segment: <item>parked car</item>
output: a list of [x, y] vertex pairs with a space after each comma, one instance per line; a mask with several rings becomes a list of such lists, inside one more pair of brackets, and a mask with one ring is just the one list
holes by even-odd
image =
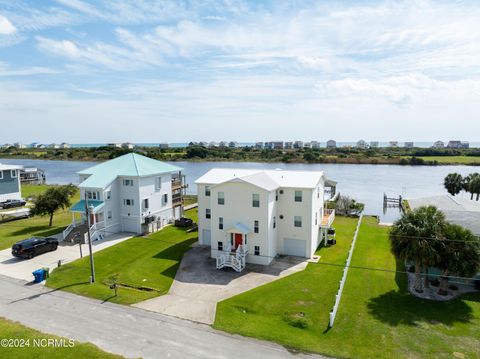
[[12, 199], [14, 200], [8, 200], [1, 203], [0, 202], [0, 207], [4, 209], [19, 207], [22, 207], [26, 205], [26, 201], [22, 200]]
[[58, 240], [55, 238], [47, 238], [33, 237], [28, 239], [23, 240], [16, 243], [12, 246], [12, 256], [20, 258], [26, 258], [30, 259], [40, 254], [51, 251], [55, 251], [58, 246]]

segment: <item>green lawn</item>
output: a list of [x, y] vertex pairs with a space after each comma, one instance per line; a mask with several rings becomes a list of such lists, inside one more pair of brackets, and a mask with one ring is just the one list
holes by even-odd
[[331, 263], [344, 265], [357, 223], [357, 219], [337, 217], [334, 223], [337, 233], [337, 245], [322, 248], [316, 253], [322, 257], [318, 264], [312, 263], [303, 271], [226, 300], [218, 304], [214, 328], [278, 342], [288, 347], [314, 351], [323, 351], [323, 346], [318, 342], [327, 328], [329, 313], [334, 303], [334, 299], [342, 274], [343, 267], [337, 266], [330, 266], [322, 263]]
[[184, 198], [184, 206], [188, 206], [192, 204], [197, 203], [197, 196], [195, 195], [186, 195], [182, 198]]
[[464, 164], [462, 165], [471, 164], [480, 164], [480, 157], [468, 156], [425, 156], [421, 157], [418, 157], [426, 161], [436, 161], [441, 164]]
[[[288, 347], [337, 357], [356, 358], [479, 358], [480, 338], [480, 294], [471, 294], [447, 303], [440, 303], [417, 299], [407, 292], [405, 275], [388, 272], [374, 271], [350, 268], [348, 277], [334, 327], [327, 331], [328, 320], [327, 315], [332, 303], [325, 298], [325, 292], [332, 296], [337, 284], [326, 280], [322, 270], [324, 266], [311, 264], [306, 272], [274, 282], [221, 303], [217, 312], [216, 327], [228, 331], [275, 341]], [[403, 270], [390, 253], [387, 228], [378, 226], [373, 218], [365, 217], [360, 231], [351, 265], [358, 266]], [[293, 311], [304, 312], [308, 325], [304, 328], [294, 328], [286, 319], [286, 315]], [[326, 252], [322, 259], [328, 259]], [[334, 227], [340, 227], [337, 221]], [[323, 306], [318, 302], [323, 299]], [[306, 309], [300, 309], [308, 304]]]
[[[49, 222], [49, 216], [36, 217], [8, 222], [0, 224], [0, 250], [8, 248], [14, 243], [20, 240], [33, 236], [37, 236], [46, 237], [60, 232], [72, 222], [72, 213], [68, 210], [60, 210], [54, 215], [52, 228], [48, 226]], [[26, 197], [41, 194], [48, 186], [46, 185], [24, 185], [22, 188], [22, 196]], [[70, 200], [72, 204], [79, 200], [79, 192]]]
[[[18, 323], [10, 321], [0, 317], [0, 328], [1, 338], [21, 339], [30, 344], [29, 347], [19, 348], [14, 348], [0, 347], [0, 357], [5, 358], [27, 359], [34, 358], [63, 358], [87, 358], [91, 359], [100, 358], [121, 358], [123, 357], [104, 352], [92, 344], [75, 342], [72, 348], [68, 347], [64, 348], [54, 347], [34, 347], [34, 340], [40, 341], [46, 339], [61, 339], [59, 337], [37, 331], [24, 326]], [[66, 343], [69, 343], [68, 338]]]
[[[168, 226], [162, 230], [147, 237], [135, 237], [111, 247], [105, 249], [94, 254], [96, 281], [93, 285], [88, 283], [90, 273], [88, 256], [55, 269], [47, 281], [47, 286], [68, 291], [73, 293], [122, 304], [132, 304], [167, 293], [172, 283], [184, 253], [198, 238], [198, 232], [187, 233], [184, 229]], [[126, 285], [119, 288], [117, 297], [113, 297], [113, 291], [109, 288], [111, 278], [116, 275], [119, 284]], [[197, 215], [196, 210], [186, 211], [185, 214], [196, 221]], [[140, 290], [139, 287], [148, 288], [152, 290]]]

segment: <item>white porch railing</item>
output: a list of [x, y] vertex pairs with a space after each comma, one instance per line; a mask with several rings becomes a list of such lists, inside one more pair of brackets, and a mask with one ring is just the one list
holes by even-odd
[[71, 224], [62, 232], [63, 238], [64, 239], [66, 239], [68, 235], [72, 232], [74, 228], [84, 223], [82, 222], [84, 221], [80, 220], [79, 221], [73, 220]]
[[221, 269], [225, 267], [232, 267], [235, 271], [240, 272], [245, 268], [246, 264], [246, 258], [248, 251], [244, 245], [240, 245], [234, 253], [230, 252], [218, 255], [216, 258], [216, 268]]
[[335, 210], [333, 209], [324, 209], [323, 217], [322, 218], [321, 227], [324, 227], [329, 228], [332, 224], [335, 218]]

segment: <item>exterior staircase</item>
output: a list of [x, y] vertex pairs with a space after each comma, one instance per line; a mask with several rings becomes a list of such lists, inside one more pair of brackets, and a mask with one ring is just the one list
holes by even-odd
[[225, 267], [229, 267], [233, 269], [238, 272], [242, 272], [246, 265], [246, 257], [248, 251], [244, 245], [239, 245], [236, 251], [218, 255], [216, 259], [216, 268], [221, 269]]
[[88, 228], [87, 224], [81, 224], [72, 228], [66, 236], [64, 240], [65, 242], [73, 244], [77, 244], [79, 238], [82, 243], [86, 243], [85, 236], [86, 232], [87, 234]]

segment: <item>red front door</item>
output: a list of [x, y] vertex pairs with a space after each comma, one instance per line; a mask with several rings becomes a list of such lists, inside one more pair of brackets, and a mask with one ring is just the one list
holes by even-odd
[[239, 245], [242, 245], [242, 234], [236, 233], [235, 234], [235, 249], [238, 248]]

